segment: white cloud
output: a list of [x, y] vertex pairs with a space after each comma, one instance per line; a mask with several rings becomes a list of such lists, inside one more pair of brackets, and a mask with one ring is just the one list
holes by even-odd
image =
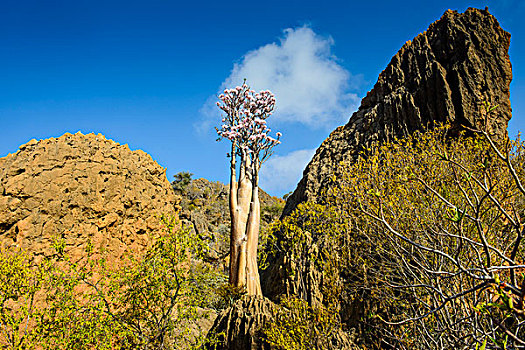
[[[359, 100], [356, 94], [351, 93], [362, 81], [362, 76], [354, 76], [341, 66], [337, 58], [331, 52], [334, 42], [332, 38], [319, 35], [307, 26], [284, 30], [281, 38], [276, 42], [265, 45], [246, 53], [234, 66], [230, 74], [219, 87], [218, 92], [224, 89], [241, 85], [245, 77], [250, 86], [256, 91], [269, 89], [276, 95], [276, 110], [268, 124], [282, 130], [284, 123], [300, 123], [310, 128], [330, 130], [348, 121], [351, 113], [357, 109]], [[315, 149], [300, 149], [285, 155], [274, 155], [262, 166], [260, 174], [260, 185], [262, 189], [274, 195], [282, 195], [294, 189], [302, 176], [302, 172], [315, 153]], [[217, 96], [212, 94], [200, 110], [204, 118], [194, 125], [200, 133], [210, 133], [214, 125], [218, 124], [220, 112], [216, 106]], [[294, 132], [304, 132], [294, 125], [290, 125]], [[305, 146], [316, 147], [317, 145]]]
[[213, 130], [213, 127], [219, 125], [221, 112], [216, 105], [216, 103], [218, 100], [216, 96], [209, 96], [203, 106], [201, 107], [199, 112], [204, 118], [199, 121], [194, 123], [193, 125], [196, 131], [200, 135], [206, 135]]
[[[353, 76], [338, 63], [336, 57], [331, 54], [331, 47], [335, 44], [332, 38], [318, 35], [310, 27], [301, 27], [284, 30], [283, 36], [278, 43], [268, 44], [245, 54], [239, 62], [235, 64], [229, 77], [223, 82], [219, 91], [241, 85], [245, 77], [250, 86], [256, 91], [269, 89], [275, 94], [277, 102], [273, 122], [299, 122], [315, 128], [323, 128], [330, 129], [348, 121], [351, 112], [355, 110], [359, 102], [357, 95], [349, 92], [349, 87], [361, 80], [361, 76]], [[216, 96], [208, 100], [201, 110], [202, 114], [218, 117], [215, 104]], [[205, 121], [196, 127], [208, 128], [211, 123]]]
[[302, 172], [315, 153], [316, 149], [306, 149], [294, 151], [284, 156], [274, 155], [263, 164], [260, 171], [260, 187], [267, 192], [273, 195], [283, 195], [295, 189], [298, 182], [302, 176]]

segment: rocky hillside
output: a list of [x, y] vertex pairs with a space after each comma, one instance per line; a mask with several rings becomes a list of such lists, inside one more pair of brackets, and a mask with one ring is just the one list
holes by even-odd
[[0, 242], [9, 245], [17, 245], [39, 256], [53, 254], [52, 241], [57, 238], [65, 240], [65, 250], [72, 256], [73, 260], [82, 258], [87, 244], [92, 244], [94, 249], [106, 251], [117, 257], [129, 250], [138, 251], [147, 244], [148, 234], [161, 229], [159, 215], [173, 213], [176, 202], [176, 198], [165, 174], [165, 169], [160, 166], [147, 154], [141, 150], [131, 151], [127, 145], [121, 145], [98, 134], [66, 134], [60, 137], [37, 141], [33, 140], [24, 145], [15, 153], [0, 159]]
[[360, 150], [376, 141], [383, 141], [422, 129], [436, 122], [450, 122], [455, 125], [480, 126], [483, 121], [483, 101], [500, 106], [491, 116], [489, 123], [495, 134], [504, 138], [511, 111], [509, 90], [512, 74], [508, 51], [510, 43], [510, 34], [502, 29], [496, 19], [488, 11], [469, 8], [464, 14], [449, 10], [424, 32], [403, 46], [380, 75], [374, 87], [362, 101], [360, 107], [351, 117], [347, 124], [334, 130], [317, 150], [313, 158], [306, 168], [294, 193], [288, 198], [283, 214], [287, 215], [302, 201], [316, 201], [325, 187], [329, 185], [331, 176], [337, 173], [338, 164], [355, 158]]

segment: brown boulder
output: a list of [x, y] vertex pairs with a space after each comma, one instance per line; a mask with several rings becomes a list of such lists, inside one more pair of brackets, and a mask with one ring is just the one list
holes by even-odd
[[16, 245], [35, 254], [37, 259], [53, 254], [52, 241], [57, 238], [65, 240], [65, 250], [74, 261], [82, 258], [89, 241], [96, 250], [105, 251], [114, 257], [119, 257], [126, 251], [139, 251], [147, 245], [149, 233], [162, 229], [159, 215], [173, 213], [176, 198], [165, 174], [165, 169], [161, 167], [147, 154], [141, 150], [131, 151], [127, 145], [122, 145], [107, 139], [101, 134], [66, 134], [62, 136], [39, 141], [33, 140], [24, 145], [15, 153], [0, 159], [0, 242], [9, 245]]

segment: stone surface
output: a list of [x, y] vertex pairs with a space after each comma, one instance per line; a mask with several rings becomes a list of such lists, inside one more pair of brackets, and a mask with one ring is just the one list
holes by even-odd
[[450, 122], [454, 125], [480, 126], [483, 120], [483, 100], [499, 107], [490, 115], [489, 124], [498, 137], [505, 137], [507, 125], [511, 117], [509, 87], [512, 77], [511, 65], [508, 53], [511, 35], [500, 27], [498, 22], [488, 11], [469, 8], [464, 14], [449, 10], [426, 31], [404, 45], [380, 75], [374, 87], [362, 101], [358, 111], [354, 113], [347, 124], [336, 129], [322, 144], [304, 171], [303, 176], [293, 194], [288, 199], [282, 215], [288, 215], [300, 202], [316, 200], [330, 183], [331, 175], [337, 175], [338, 163], [354, 160], [359, 151], [373, 142], [386, 140], [419, 130], [436, 122]]
[[35, 254], [37, 259], [54, 253], [51, 243], [56, 238], [65, 239], [65, 251], [75, 260], [80, 260], [89, 241], [95, 250], [104, 251], [117, 258], [127, 251], [137, 251], [143, 249], [148, 241], [148, 234], [162, 229], [159, 215], [173, 213], [176, 202], [176, 197], [165, 174], [165, 169], [160, 166], [147, 154], [141, 150], [131, 151], [127, 145], [121, 145], [98, 134], [84, 135], [80, 133], [72, 134], [67, 133], [63, 136], [39, 141], [33, 140], [21, 146], [17, 152], [0, 159], [0, 242], [9, 245], [16, 245]]
[[222, 341], [217, 345], [217, 347], [210, 347], [217, 350], [265, 350], [276, 349], [263, 341], [263, 336], [261, 332], [262, 327], [271, 319], [276, 309], [276, 305], [268, 299], [260, 297], [254, 297], [244, 296], [233, 304], [230, 308], [226, 309], [216, 318], [215, 322], [210, 331], [210, 334], [218, 334], [223, 333], [217, 338]]
[[[209, 334], [219, 335], [217, 347], [208, 347], [213, 349], [220, 350], [277, 350], [278, 348], [271, 345], [264, 341], [264, 329], [279, 311], [280, 306], [268, 299], [263, 297], [249, 296], [244, 296], [235, 302], [230, 308], [223, 310], [215, 320]], [[329, 337], [322, 339], [308, 339], [314, 342], [316, 349], [333, 350], [350, 350], [356, 348], [354, 344], [346, 334], [340, 330]]]

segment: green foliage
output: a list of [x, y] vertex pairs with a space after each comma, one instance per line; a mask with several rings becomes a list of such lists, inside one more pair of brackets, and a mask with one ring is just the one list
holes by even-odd
[[232, 306], [238, 300], [244, 295], [246, 295], [246, 288], [243, 286], [238, 287], [233, 285], [229, 283], [223, 283], [216, 289], [216, 293], [218, 297], [215, 307], [218, 310], [224, 309]]
[[[283, 267], [294, 292], [304, 299], [318, 284], [322, 294], [319, 298], [327, 308], [339, 313], [347, 329], [356, 329], [363, 348], [396, 348], [419, 349], [450, 348], [511, 348], [521, 344], [525, 336], [521, 323], [524, 319], [523, 263], [525, 256], [522, 243], [525, 214], [525, 190], [521, 184], [525, 179], [525, 144], [520, 140], [495, 144], [487, 133], [480, 132], [451, 138], [448, 127], [440, 127], [425, 133], [417, 133], [404, 139], [365, 149], [357, 161], [351, 164], [341, 164], [337, 185], [325, 195], [321, 204], [303, 203], [288, 217], [274, 225], [269, 243], [270, 255], [280, 252], [284, 256]], [[281, 322], [276, 332], [281, 335], [293, 327]], [[316, 270], [321, 274], [317, 278], [307, 272]]]
[[[363, 295], [376, 307], [363, 315], [368, 330], [376, 334], [370, 339], [381, 339], [383, 343], [374, 346], [383, 346], [389, 342], [410, 348], [431, 348], [438, 342], [448, 348], [471, 347], [488, 339], [496, 346], [501, 346], [510, 331], [517, 338], [523, 337], [518, 314], [510, 312], [509, 300], [522, 298], [517, 267], [524, 258], [521, 236], [524, 192], [520, 190], [519, 179], [525, 178], [522, 163], [524, 144], [518, 140], [509, 145], [509, 158], [497, 156], [508, 151], [496, 148], [486, 136], [477, 136], [448, 139], [448, 128], [438, 128], [423, 134], [416, 134], [401, 141], [390, 143], [368, 150], [368, 156], [347, 167], [340, 187], [332, 193], [329, 204], [338, 208], [338, 212], [346, 213], [355, 229], [350, 232], [348, 243], [343, 250], [348, 255], [344, 269], [353, 282], [354, 290], [349, 291], [356, 299]], [[507, 281], [509, 298], [493, 289], [499, 279]], [[480, 309], [490, 309], [490, 313], [475, 312]]]
[[[288, 296], [283, 298], [279, 306], [279, 310], [274, 319], [264, 330], [268, 342], [280, 349], [309, 349], [313, 348], [336, 349], [341, 345], [337, 341], [337, 337], [341, 330], [340, 310], [339, 299], [341, 295], [343, 284], [339, 275], [343, 258], [340, 251], [337, 247], [341, 244], [340, 239], [344, 237], [347, 229], [347, 221], [341, 218], [335, 208], [325, 205], [310, 203], [302, 203], [288, 216], [272, 224], [267, 245], [270, 256], [278, 252], [285, 252], [284, 273], [295, 287], [296, 296]], [[318, 301], [312, 306], [302, 299], [307, 297], [306, 286], [315, 283], [308, 271], [319, 271], [318, 279], [323, 281], [321, 289], [323, 295], [322, 302]]]
[[305, 300], [289, 297], [282, 300], [272, 322], [267, 325], [263, 331], [266, 337], [266, 341], [279, 349], [290, 350], [303, 350], [320, 348], [327, 349], [331, 339], [339, 328], [339, 323], [336, 316], [326, 308], [322, 306], [315, 308], [311, 307]]
[[192, 179], [193, 173], [187, 172], [180, 172], [175, 175], [174, 176], [175, 180], [172, 182], [172, 186], [174, 190], [178, 191], [183, 192], [190, 183], [191, 183]]
[[[343, 242], [340, 242], [348, 228], [348, 222], [334, 207], [312, 203], [300, 203], [296, 210], [282, 220], [272, 223], [267, 244], [271, 254], [279, 251], [285, 252], [290, 261], [287, 272], [297, 283], [304, 286], [306, 282], [301, 273], [313, 268], [327, 272], [325, 276], [327, 283], [333, 277], [329, 273], [342, 259], [337, 248]], [[336, 290], [328, 294], [338, 294]], [[329, 284], [337, 285], [332, 280]]]
[[[74, 262], [60, 248], [54, 260], [43, 260], [38, 266], [32, 263], [29, 256], [20, 251], [2, 248], [0, 259], [0, 270], [3, 280], [0, 289], [2, 299], [0, 344], [6, 344], [8, 349], [29, 349], [33, 348], [54, 349], [186, 349], [195, 348], [205, 340], [193, 322], [207, 316], [202, 308], [210, 306], [214, 300], [214, 290], [221, 279], [213, 269], [200, 260], [207, 248], [203, 241], [188, 229], [179, 227], [179, 223], [173, 218], [163, 217], [167, 229], [154, 238], [153, 243], [142, 256], [130, 255], [118, 261], [109, 262], [104, 255], [87, 249], [86, 256], [82, 261]], [[61, 247], [64, 243], [57, 239], [53, 246]]]
[[[478, 136], [447, 139], [447, 128], [439, 128], [423, 134], [416, 134], [401, 141], [387, 144], [371, 149], [367, 158], [362, 158], [346, 169], [343, 185], [333, 193], [331, 201], [342, 213], [346, 212], [355, 228], [350, 235], [352, 239], [346, 247], [349, 265], [345, 267], [356, 288], [351, 292], [357, 299], [364, 294], [375, 308], [364, 315], [368, 330], [380, 333], [371, 339], [382, 339], [383, 343], [393, 342], [401, 346], [417, 348], [432, 347], [433, 342], [439, 342], [451, 347], [473, 346], [484, 341], [483, 332], [496, 340], [505, 330], [501, 327], [494, 327], [492, 323], [503, 319], [493, 314], [495, 320], [475, 313], [475, 308], [492, 300], [495, 296], [490, 287], [497, 277], [510, 278], [510, 269], [499, 269], [502, 257], [512, 264], [522, 259], [523, 251], [520, 245], [516, 245], [516, 256], [511, 254], [513, 244], [520, 234], [519, 224], [513, 228], [506, 223], [509, 214], [516, 223], [520, 221], [522, 196], [505, 161], [498, 158], [487, 139]], [[523, 147], [519, 141], [513, 144], [519, 149]]]
[[282, 212], [284, 205], [284, 203], [279, 202], [275, 202], [270, 205], [264, 206], [261, 207], [261, 215], [265, 220], [267, 222], [271, 222], [277, 219], [278, 219]]
[[17, 349], [26, 348], [31, 341], [36, 335], [33, 329], [31, 329], [34, 312], [34, 308], [35, 296], [41, 287], [42, 281], [42, 277], [38, 269], [31, 268], [29, 257], [18, 249], [9, 250], [2, 245], [0, 249], [0, 319], [2, 343], [8, 349]]

